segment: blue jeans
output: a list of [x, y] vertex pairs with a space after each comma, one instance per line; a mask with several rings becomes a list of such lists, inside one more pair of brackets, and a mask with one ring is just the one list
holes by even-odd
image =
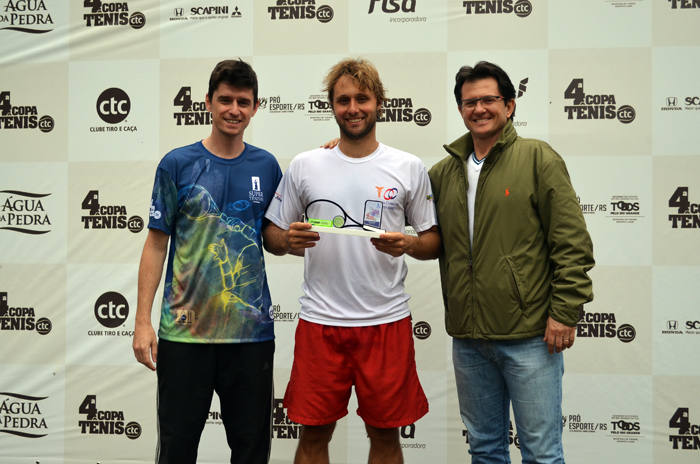
[[461, 417], [467, 429], [472, 464], [510, 463], [509, 447], [510, 404], [512, 402], [523, 464], [563, 464], [562, 431], [562, 380], [564, 369], [562, 353], [550, 355], [541, 335], [531, 338], [508, 341], [492, 341], [469, 339], [453, 339], [453, 359]]

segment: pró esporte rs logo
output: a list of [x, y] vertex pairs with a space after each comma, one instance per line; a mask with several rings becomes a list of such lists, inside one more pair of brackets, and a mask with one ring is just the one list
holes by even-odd
[[669, 440], [672, 444], [672, 449], [691, 450], [700, 450], [700, 425], [695, 425], [690, 423], [689, 414], [689, 408], [685, 407], [679, 407], [672, 416], [669, 421], [669, 428], [674, 429], [678, 429], [676, 434], [669, 435]]
[[28, 438], [32, 439], [44, 437], [48, 434], [48, 427], [40, 408], [39, 403], [49, 397], [39, 397], [10, 392], [0, 392], [0, 398], [2, 398], [2, 403], [0, 403], [0, 433], [4, 433], [24, 438]]
[[697, 0], [669, 0], [671, 9], [695, 9], [700, 8], [700, 2]]
[[53, 31], [53, 20], [44, 0], [6, 0], [4, 8], [0, 12], [0, 30], [8, 30], [22, 33], [37, 34], [41, 34]]
[[191, 87], [181, 87], [173, 101], [174, 106], [180, 108], [180, 111], [173, 114], [177, 126], [184, 125], [188, 126], [193, 125], [211, 125], [211, 113], [207, 110], [205, 101], [197, 102], [193, 102], [191, 95], [192, 94]]
[[99, 191], [95, 190], [90, 190], [83, 200], [81, 206], [82, 210], [88, 210], [88, 214], [81, 217], [84, 229], [127, 229], [133, 233], [137, 233], [143, 230], [144, 226], [144, 220], [139, 216], [132, 216], [127, 219], [127, 213], [126, 206], [121, 205], [113, 206], [108, 206], [100, 205], [99, 200]]
[[333, 9], [327, 5], [323, 5], [316, 7], [316, 2], [313, 0], [276, 0], [275, 6], [269, 6], [268, 11], [271, 20], [291, 20], [316, 19], [320, 22], [327, 23], [333, 19], [334, 15]]
[[393, 122], [397, 123], [404, 122], [414, 122], [419, 126], [426, 126], [431, 122], [432, 116], [429, 110], [425, 108], [419, 108], [413, 111], [413, 103], [411, 98], [388, 98], [382, 102], [382, 106], [376, 122]]
[[35, 331], [41, 335], [45, 335], [51, 332], [52, 324], [48, 318], [43, 317], [37, 319], [36, 312], [33, 307], [9, 307], [8, 292], [0, 292], [0, 330], [5, 331]]
[[41, 132], [47, 133], [52, 131], [54, 127], [54, 121], [51, 116], [45, 115], [39, 117], [36, 106], [30, 105], [13, 106], [11, 103], [11, 91], [0, 91], [0, 129], [34, 129], [38, 128]]
[[86, 415], [85, 420], [79, 420], [78, 425], [81, 434], [118, 435], [123, 435], [132, 440], [139, 438], [142, 432], [140, 424], [133, 421], [125, 424], [124, 412], [119, 410], [103, 411], [97, 409], [97, 402], [96, 395], [86, 395], [78, 410], [79, 415]]
[[531, 2], [527, 0], [502, 0], [494, 1], [478, 0], [476, 1], [463, 1], [463, 5], [466, 9], [466, 14], [507, 14], [514, 13], [519, 17], [526, 17], [530, 15], [533, 9]]
[[4, 196], [4, 200], [0, 205], [0, 230], [7, 230], [20, 233], [34, 235], [40, 235], [45, 234], [51, 231], [51, 221], [44, 205], [42, 199], [51, 195], [50, 193], [45, 194], [28, 192], [15, 190], [2, 190], [0, 193], [0, 201]]
[[271, 305], [269, 309], [269, 314], [270, 318], [276, 322], [293, 322], [297, 320], [299, 316], [299, 312], [283, 312], [280, 304], [276, 305]]
[[569, 120], [595, 119], [608, 120], [617, 118], [622, 124], [628, 124], [634, 121], [636, 114], [634, 108], [629, 105], [624, 105], [617, 108], [615, 95], [611, 94], [593, 95], [584, 93], [584, 79], [577, 78], [572, 80], [564, 93], [564, 100], [573, 100], [572, 105], [565, 105], [564, 110]]
[[413, 329], [413, 333], [416, 338], [420, 340], [424, 340], [430, 337], [431, 333], [431, 327], [428, 322], [423, 321], [419, 321], [414, 325]]
[[628, 343], [634, 340], [636, 336], [636, 330], [631, 324], [624, 324], [617, 326], [616, 318], [614, 313], [597, 313], [587, 312], [583, 310], [581, 316], [577, 324], [577, 331], [576, 336], [583, 338], [617, 338], [624, 343]]
[[286, 410], [283, 406], [283, 399], [279, 398], [274, 398], [272, 420], [272, 437], [276, 439], [298, 439], [300, 432], [300, 424], [297, 423], [288, 418]]
[[582, 203], [580, 197], [576, 197], [578, 202], [584, 215], [588, 214], [589, 215], [595, 214], [599, 212], [607, 212], [607, 204], [600, 204]]
[[563, 417], [563, 430], [576, 433], [587, 433], [606, 432], [608, 428], [608, 423], [585, 422], [580, 414], [571, 414]]
[[134, 29], [141, 29], [146, 23], [146, 16], [140, 12], [134, 12], [129, 15], [129, 7], [128, 2], [124, 1], [116, 2], [103, 2], [100, 0], [83, 0], [83, 7], [89, 9], [89, 13], [84, 13], [83, 18], [86, 22], [86, 27], [119, 26], [130, 26]]
[[[281, 113], [293, 113], [296, 111], [305, 111], [305, 102], [289, 103], [284, 103], [279, 95], [277, 96], [272, 96], [265, 99], [266, 105], [269, 109], [269, 112], [278, 114]], [[261, 103], [259, 109], [264, 109]]]
[[673, 229], [682, 228], [695, 229], [700, 228], [700, 204], [691, 203], [689, 199], [689, 187], [678, 187], [670, 198], [668, 204], [669, 208], [677, 208], [677, 214], [669, 214], [669, 220]]

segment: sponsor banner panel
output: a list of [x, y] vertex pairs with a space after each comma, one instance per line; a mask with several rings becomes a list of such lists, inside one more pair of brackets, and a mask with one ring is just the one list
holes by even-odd
[[416, 365], [419, 370], [443, 371], [447, 369], [448, 358], [442, 356], [451, 344], [451, 338], [445, 333], [444, 318], [444, 311], [437, 260], [433, 261], [422, 262], [407, 257], [406, 259], [409, 269], [405, 284], [405, 290], [411, 297], [409, 304], [411, 312], [416, 356]]
[[[641, 47], [650, 47], [652, 42], [651, 25], [652, 21], [651, 14], [652, 9], [651, 2], [647, 0], [594, 0], [582, 2], [573, 2], [565, 0], [549, 0], [549, 48], [604, 48]], [[595, 33], [590, 29], [595, 23]]]
[[348, 53], [349, 7], [347, 1], [337, 0], [259, 0], [254, 2], [254, 11], [253, 50], [256, 55], [296, 55]]
[[[136, 364], [132, 348], [133, 333], [135, 321], [138, 265], [134, 264], [128, 265], [80, 265], [74, 264], [68, 266], [68, 287], [66, 326], [67, 345], [66, 350], [66, 359], [69, 364], [115, 366], [132, 366]], [[154, 328], [157, 332], [162, 294], [162, 284], [155, 299], [151, 316]]]
[[583, 311], [577, 324], [575, 344], [572, 349], [565, 351], [566, 373], [585, 374], [651, 374], [652, 336], [652, 309], [651, 305], [652, 275], [651, 266], [604, 266], [598, 265], [589, 273], [593, 280], [594, 300], [583, 306]]
[[[653, 155], [700, 155], [700, 134], [697, 128], [700, 123], [700, 90], [697, 84], [700, 79], [700, 70], [693, 59], [687, 57], [700, 55], [700, 47], [667, 47], [651, 49], [654, 66], [652, 71], [653, 149]], [[698, 18], [700, 21], [700, 10], [698, 10]]]
[[597, 265], [652, 265], [652, 156], [638, 156], [634, 157], [618, 156], [606, 157], [604, 163], [591, 163], [589, 157], [577, 156], [570, 156], [565, 159], [579, 203], [594, 244], [594, 254]]
[[[442, 52], [446, 49], [447, 33], [445, 22], [447, 15], [447, 2], [432, 2], [428, 0], [370, 0], [363, 2], [348, 2], [350, 7], [349, 32], [351, 53], [389, 53], [393, 52], [414, 53], [431, 51]], [[414, 69], [428, 69], [428, 64], [426, 63]], [[411, 73], [412, 78], [417, 73]]]
[[[55, 0], [1, 0], [0, 5], [0, 63], [4, 67], [7, 63], [64, 61], [68, 59], [69, 19], [69, 3]], [[47, 54], [47, 48], [52, 50]]]
[[696, 46], [700, 45], [700, 34], [697, 33], [697, 25], [700, 20], [700, 3], [696, 0], [668, 0], [652, 2], [652, 44], [654, 47], [665, 46]]
[[[538, 139], [548, 141], [549, 132], [548, 113], [549, 104], [548, 85], [548, 54], [546, 50], [526, 50], [522, 51], [478, 51], [448, 52], [446, 80], [443, 99], [447, 102], [447, 140], [439, 144], [449, 143], [464, 135], [467, 131], [454, 94], [455, 76], [462, 66], [474, 66], [478, 61], [486, 60], [499, 65], [508, 73], [516, 92], [516, 105], [513, 120], [513, 125], [521, 137]], [[562, 147], [554, 146], [554, 149], [563, 155]], [[437, 151], [446, 156], [444, 149], [435, 147]]]
[[253, 0], [216, 1], [192, 0], [171, 0], [160, 5], [160, 31], [166, 30], [170, 33], [160, 35], [160, 58], [234, 57], [253, 54]]
[[138, 60], [132, 61], [74, 62], [70, 63], [69, 156], [70, 161], [102, 161], [157, 160], [162, 156], [158, 151], [158, 86], [159, 64], [157, 60]]
[[671, 463], [685, 464], [696, 463], [700, 458], [700, 400], [697, 393], [700, 388], [700, 378], [696, 376], [658, 376], [654, 377], [653, 391], [654, 399], [654, 441], [653, 458], [655, 463]]
[[326, 142], [339, 136], [339, 131], [325, 93], [321, 91], [323, 80], [330, 68], [346, 56], [342, 55], [306, 55], [304, 56], [259, 56], [255, 58], [253, 65], [258, 75], [260, 106], [246, 134], [252, 129], [252, 143], [271, 152], [280, 162], [283, 168], [299, 153], [314, 149]]
[[0, 381], [0, 441], [2, 452], [2, 462], [9, 464], [23, 464], [29, 462], [36, 462], [54, 464], [62, 464], [64, 455], [64, 411], [66, 376], [64, 366], [60, 364], [28, 365], [18, 363], [3, 365]]
[[67, 174], [67, 163], [4, 163], [0, 173], [0, 250], [3, 263], [66, 263]]
[[444, 80], [445, 54], [391, 54], [372, 55], [362, 55], [375, 64], [386, 90], [386, 100], [383, 105], [380, 116], [377, 120], [377, 137], [380, 142], [415, 155], [421, 158], [432, 155], [444, 143], [445, 111], [445, 102], [442, 97], [442, 91], [433, 84]]
[[[293, 360], [293, 353], [296, 329], [300, 311], [300, 304], [298, 300], [303, 294], [302, 288], [304, 269], [304, 258], [294, 256], [274, 257], [266, 252], [266, 271], [273, 305], [271, 310], [275, 323], [275, 368], [291, 369]], [[283, 387], [281, 394], [285, 393]]]
[[71, 3], [70, 12], [71, 33], [70, 38], [70, 60], [116, 60], [157, 58], [159, 54], [159, 14], [160, 2], [156, 0], [122, 0], [116, 1], [85, 0]]
[[152, 180], [155, 173], [156, 163], [151, 161], [129, 162], [95, 163], [70, 162], [69, 171], [70, 182], [69, 187], [68, 229], [69, 233], [69, 263], [138, 263], [147, 233], [149, 202], [152, 189]]
[[697, 303], [700, 298], [700, 290], [696, 288], [700, 277], [700, 266], [653, 266], [653, 369], [654, 375], [700, 376], [700, 365], [695, 362], [689, 362], [700, 341], [700, 314]]
[[0, 265], [0, 336], [2, 340], [0, 344], [0, 359], [7, 364], [34, 364], [61, 365], [65, 363], [66, 340], [65, 335], [66, 269], [64, 264], [4, 264]]
[[[30, 162], [35, 161], [67, 161], [68, 154], [68, 65], [64, 63], [48, 63], [36, 64], [16, 63], [3, 65], [0, 69], [0, 136], [3, 141], [2, 161]], [[51, 84], [46, 86], [46, 76], [51, 76]], [[0, 7], [0, 17], [4, 13]], [[4, 34], [0, 28], [0, 37]]]
[[648, 96], [651, 92], [651, 51], [648, 47], [627, 49], [611, 49], [549, 50], [549, 115], [550, 143], [560, 151], [570, 155], [593, 156], [628, 155], [638, 156], [651, 154], [650, 136], [651, 132], [651, 110]]
[[[654, 434], [652, 402], [652, 377], [643, 375], [573, 375], [569, 371], [564, 377], [562, 414], [564, 455], [568, 464], [584, 464], [600, 461], [603, 455], [606, 462], [632, 462], [649, 464], [653, 462], [652, 447]], [[571, 364], [567, 363], [567, 371]]]
[[[485, 50], [546, 49], [548, 45], [548, 20], [549, 0], [511, 0], [495, 1], [473, 0], [466, 1], [456, 0], [449, 0], [448, 5], [448, 37], [447, 46], [449, 51], [462, 50]], [[497, 33], [493, 31], [508, 31], [508, 33]]]
[[141, 462], [147, 460], [155, 454], [157, 436], [156, 421], [156, 374], [140, 365], [124, 366], [102, 366], [68, 365], [66, 370], [65, 421], [65, 462], [91, 461], [100, 462]]
[[230, 462], [230, 456], [231, 452], [227, 444], [225, 431], [221, 417], [221, 409], [218, 396], [215, 393], [212, 398], [212, 403], [210, 407], [209, 414], [201, 437], [198, 455], [198, 461], [205, 462]]
[[653, 264], [658, 265], [700, 265], [700, 180], [697, 174], [700, 170], [700, 156], [669, 156], [667, 157], [654, 157], [653, 162], [654, 179], [652, 189], [654, 194], [653, 207], [654, 214], [653, 235]]

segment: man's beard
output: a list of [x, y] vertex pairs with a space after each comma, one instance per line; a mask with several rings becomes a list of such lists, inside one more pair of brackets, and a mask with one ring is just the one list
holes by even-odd
[[342, 133], [348, 138], [352, 140], [359, 140], [363, 138], [369, 134], [373, 130], [376, 125], [377, 117], [370, 120], [364, 130], [358, 133], [354, 133], [350, 132], [346, 129], [345, 125], [340, 123], [336, 117], [336, 121]]

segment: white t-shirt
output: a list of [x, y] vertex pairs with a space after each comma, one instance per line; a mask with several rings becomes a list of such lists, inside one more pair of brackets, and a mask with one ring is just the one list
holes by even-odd
[[[381, 203], [381, 228], [389, 232], [405, 232], [405, 219], [419, 233], [437, 224], [429, 177], [422, 161], [413, 155], [380, 144], [377, 150], [369, 156], [357, 159], [344, 156], [337, 147], [331, 150], [318, 149], [300, 154], [290, 163], [265, 216], [282, 229], [287, 230], [292, 222], [301, 222], [307, 204], [319, 199], [331, 200], [342, 206], [350, 217], [362, 224], [367, 204]], [[407, 301], [411, 297], [404, 292], [404, 280], [407, 274], [407, 267], [403, 257], [394, 257], [376, 250], [367, 237], [340, 235], [321, 233], [315, 247], [305, 250], [305, 266], [300, 318], [310, 322], [335, 326], [370, 326], [392, 322], [402, 319], [410, 314]]]
[[478, 161], [475, 156], [475, 152], [472, 152], [466, 161], [468, 186], [467, 192], [468, 208], [469, 230], [470, 244], [473, 244], [474, 216], [475, 198], [477, 189], [478, 181], [485, 157]]

